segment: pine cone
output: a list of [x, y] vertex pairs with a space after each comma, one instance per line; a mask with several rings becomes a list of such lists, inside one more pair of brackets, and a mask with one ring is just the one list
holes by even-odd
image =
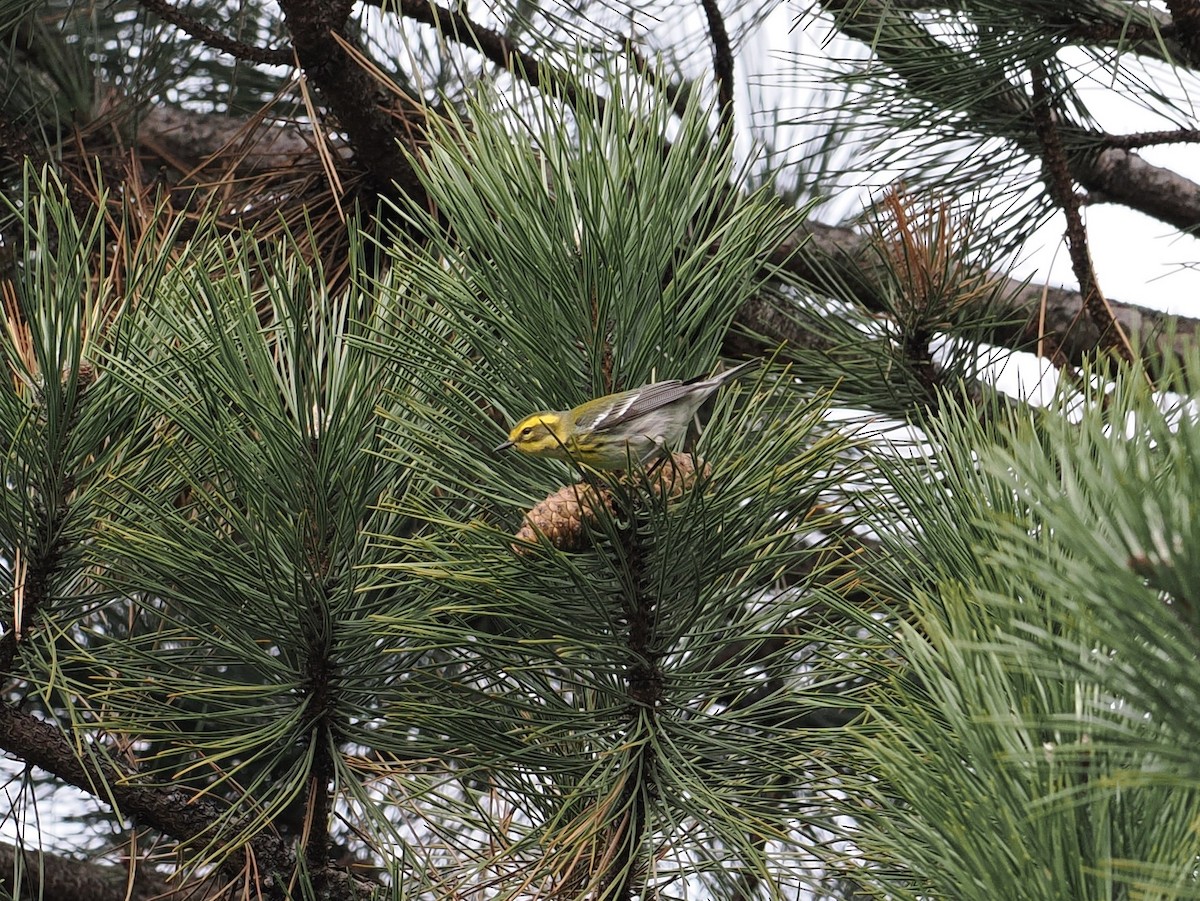
[[[514, 551], [521, 555], [529, 551], [528, 543], [535, 542], [539, 534], [545, 537], [554, 548], [566, 551], [579, 551], [587, 546], [589, 527], [595, 524], [601, 506], [611, 515], [617, 513], [611, 492], [599, 485], [579, 482], [555, 491], [527, 512], [522, 526], [515, 536], [520, 544], [514, 544]], [[674, 454], [656, 466], [649, 476], [649, 484], [660, 496], [670, 500], [676, 499], [695, 483], [697, 475], [696, 461], [689, 455]], [[702, 464], [702, 474], [707, 475], [710, 467]], [[627, 484], [631, 478], [626, 474], [620, 478]]]

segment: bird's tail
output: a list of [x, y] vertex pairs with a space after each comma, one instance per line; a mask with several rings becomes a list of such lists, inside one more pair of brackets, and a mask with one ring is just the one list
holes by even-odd
[[730, 369], [724, 371], [712, 377], [712, 380], [719, 385], [725, 382], [748, 375], [758, 370], [763, 364], [762, 358], [755, 358], [744, 362]]

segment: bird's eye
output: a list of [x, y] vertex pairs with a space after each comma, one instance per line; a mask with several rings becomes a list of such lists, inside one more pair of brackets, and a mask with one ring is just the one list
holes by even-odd
[[521, 437], [525, 437], [532, 433], [532, 427], [526, 427], [520, 433]]

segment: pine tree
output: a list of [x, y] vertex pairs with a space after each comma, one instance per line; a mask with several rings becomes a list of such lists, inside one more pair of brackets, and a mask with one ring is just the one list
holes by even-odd
[[[58, 898], [1183, 898], [1197, 895], [1194, 756], [1196, 361], [1192, 323], [1106, 299], [1091, 267], [1080, 199], [1125, 203], [1186, 232], [1198, 220], [1185, 178], [1145, 164], [1140, 146], [1195, 140], [1192, 129], [1114, 136], [1096, 126], [1079, 81], [1103, 63], [1119, 91], [1185, 123], [1197, 19], [1186, 3], [1000, 4], [820, 3], [800, 17], [869, 47], [870, 59], [818, 77], [845, 88], [797, 177], [745, 159], [732, 62], [770, 11], [715, 8], [678, 28], [703, 31], [713, 46], [712, 85], [685, 80], [686, 57], [642, 52], [601, 10], [497, 9], [491, 30], [470, 10], [415, 2], [357, 11], [304, 2], [186, 10], [161, 2], [91, 11], [27, 1], [4, 5], [3, 211], [0, 552], [7, 612], [0, 635], [0, 746], [14, 761], [1, 886], [12, 896]], [[764, 359], [758, 375], [723, 387], [684, 446], [656, 468], [615, 474], [491, 451], [520, 415], [663, 379], [708, 374], [745, 356]], [[1056, 209], [1064, 214], [1079, 292], [1022, 284], [1006, 275], [1014, 247]], [[1061, 371], [1059, 398], [1044, 408], [997, 391], [987, 364], [988, 347], [1036, 352]], [[905, 171], [857, 221], [826, 225], [816, 195], [864, 165]], [[480, 80], [448, 48], [471, 45], [493, 69]], [[80, 792], [66, 817], [40, 808], [72, 786]]]

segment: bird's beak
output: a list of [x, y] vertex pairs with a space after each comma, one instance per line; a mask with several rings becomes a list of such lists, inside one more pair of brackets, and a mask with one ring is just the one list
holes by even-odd
[[515, 442], [511, 440], [507, 440], [494, 448], [492, 452], [497, 453], [506, 449], [513, 446]]

